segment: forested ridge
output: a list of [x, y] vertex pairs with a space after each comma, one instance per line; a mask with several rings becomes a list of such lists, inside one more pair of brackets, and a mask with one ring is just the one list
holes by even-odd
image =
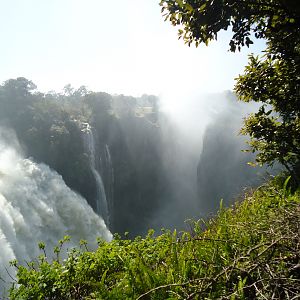
[[[31, 157], [37, 162], [43, 162], [61, 174], [67, 185], [85, 197], [91, 206], [95, 209], [96, 188], [95, 179], [91, 171], [88, 150], [84, 144], [83, 132], [87, 122], [92, 127], [96, 141], [97, 168], [103, 178], [107, 197], [112, 199], [110, 203], [119, 209], [110, 217], [114, 219], [112, 231], [129, 230], [133, 235], [136, 228], [142, 227], [141, 223], [150, 218], [153, 211], [157, 205], [153, 202], [163, 196], [163, 187], [167, 185], [159, 155], [161, 144], [161, 130], [156, 124], [158, 116], [157, 107], [158, 98], [145, 95], [139, 98], [121, 95], [113, 96], [103, 92], [90, 92], [83, 86], [75, 90], [68, 84], [61, 93], [40, 93], [34, 83], [23, 77], [15, 79], [8, 79], [0, 88], [0, 125], [15, 131], [26, 157]], [[138, 212], [149, 203], [140, 220]], [[108, 166], [109, 161], [106, 155], [110, 155], [114, 166]], [[123, 227], [125, 223], [129, 224], [128, 228]], [[124, 208], [127, 213], [123, 215]], [[156, 189], [151, 188], [156, 184]], [[155, 166], [152, 161], [156, 162]]]
[[[21, 77], [5, 81], [0, 88], [0, 123], [3, 128], [14, 129], [25, 157], [31, 157], [36, 163], [44, 163], [61, 175], [67, 186], [82, 195], [96, 212], [97, 208], [97, 187], [90, 163], [90, 150], [87, 146], [85, 134], [87, 125], [91, 127], [95, 142], [95, 166], [102, 178], [109, 207], [110, 219], [109, 229], [113, 232], [129, 232], [131, 237], [146, 233], [148, 228], [175, 227], [184, 228], [184, 220], [188, 218], [197, 218], [215, 212], [221, 197], [226, 205], [232, 201], [232, 197], [238, 195], [243, 187], [257, 185], [261, 180], [256, 174], [264, 172], [247, 166], [247, 162], [253, 159], [253, 155], [246, 155], [241, 152], [244, 142], [236, 137], [240, 123], [240, 116], [244, 108], [236, 103], [236, 99], [231, 92], [209, 96], [209, 100], [214, 103], [219, 112], [213, 114], [214, 120], [207, 128], [203, 138], [200, 133], [195, 132], [195, 137], [203, 140], [203, 149], [190, 147], [179, 133], [177, 128], [166, 114], [159, 109], [159, 98], [149, 95], [135, 97], [88, 91], [84, 86], [76, 89], [67, 84], [61, 93], [52, 92], [46, 93], [39, 92], [35, 84], [28, 79]], [[219, 159], [226, 156], [228, 158], [220, 164]], [[189, 151], [193, 151], [193, 157], [189, 157]], [[230, 178], [224, 175], [229, 172]]]

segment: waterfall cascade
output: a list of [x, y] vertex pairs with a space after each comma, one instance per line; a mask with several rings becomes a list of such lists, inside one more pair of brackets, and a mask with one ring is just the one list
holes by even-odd
[[[97, 169], [96, 160], [95, 145], [95, 141], [93, 133], [91, 126], [87, 123], [81, 123], [82, 131], [84, 134], [84, 143], [89, 156], [91, 170], [95, 179], [97, 191], [96, 207], [96, 211], [98, 215], [100, 215], [108, 226], [110, 225], [109, 214], [109, 209], [108, 205], [104, 186], [103, 181], [100, 174]], [[100, 162], [101, 156], [99, 156], [99, 164]]]
[[112, 213], [114, 210], [114, 170], [111, 156], [110, 151], [109, 145], [106, 144], [105, 147], [105, 158], [108, 180], [107, 197], [106, 196], [108, 207], [109, 214], [109, 218], [110, 224], [112, 221], [113, 223], [111, 211]]
[[0, 290], [11, 280], [10, 275], [14, 276], [13, 271], [9, 269], [9, 261], [15, 259], [21, 262], [28, 261], [39, 255], [38, 242], [44, 241], [47, 247], [46, 251], [51, 260], [52, 254], [52, 249], [63, 236], [70, 235], [71, 241], [68, 247], [78, 246], [81, 239], [87, 240], [91, 248], [96, 247], [96, 238], [101, 237], [109, 241], [112, 237], [104, 222], [92, 209], [88, 204], [86, 200], [66, 186], [61, 176], [44, 164], [37, 164], [28, 159], [24, 159], [14, 148], [7, 146], [0, 130], [0, 252]]

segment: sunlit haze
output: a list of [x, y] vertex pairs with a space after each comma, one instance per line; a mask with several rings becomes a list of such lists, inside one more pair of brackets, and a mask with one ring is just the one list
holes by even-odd
[[177, 38], [177, 30], [169, 22], [165, 22], [160, 10], [159, 1], [139, 0], [118, 0], [114, 1], [96, 0], [53, 0], [49, 1], [33, 0], [10, 0], [0, 2], [0, 31], [1, 37], [0, 60], [0, 82], [22, 76], [32, 80], [43, 93], [50, 90], [60, 91], [68, 82], [75, 87], [85, 85], [92, 90], [118, 94], [138, 96], [142, 94], [170, 95], [205, 92], [219, 92], [233, 88], [235, 77], [242, 72], [247, 62], [247, 54], [260, 51], [264, 46], [262, 42], [256, 43], [253, 47], [234, 54], [228, 51], [228, 33], [221, 34], [217, 42], [212, 42], [209, 46], [189, 47]]

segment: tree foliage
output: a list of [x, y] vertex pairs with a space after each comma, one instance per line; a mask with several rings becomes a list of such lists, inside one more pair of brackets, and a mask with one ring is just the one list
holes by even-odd
[[240, 99], [246, 102], [254, 101], [262, 104], [258, 112], [247, 117], [241, 133], [250, 135], [250, 141], [251, 151], [258, 152], [256, 160], [259, 164], [273, 165], [276, 160], [284, 165], [295, 178], [299, 177], [300, 151], [300, 30], [300, 3], [293, 0], [220, 0], [216, 1], [206, 0], [161, 0], [162, 11], [166, 18], [175, 26], [179, 26], [179, 38], [183, 38], [184, 42], [190, 45], [194, 42], [197, 47], [201, 42], [207, 44], [212, 40], [216, 40], [218, 33], [222, 30], [232, 29], [232, 34], [229, 44], [231, 52], [233, 52], [253, 43], [254, 37], [266, 39], [267, 47], [262, 56], [258, 57], [250, 55], [244, 74], [239, 76], [236, 83], [235, 90]]
[[229, 43], [231, 51], [240, 50], [243, 45], [248, 46], [253, 43], [251, 34], [254, 33], [256, 38], [267, 38], [275, 32], [279, 30], [283, 30], [287, 31], [295, 27], [299, 20], [300, 5], [293, 0], [192, 0], [161, 0], [162, 11], [166, 20], [170, 20], [174, 26], [180, 25], [178, 33], [180, 38], [190, 45], [194, 42], [198, 47], [199, 43], [207, 44], [212, 40], [216, 40], [219, 32], [231, 28], [233, 34]]

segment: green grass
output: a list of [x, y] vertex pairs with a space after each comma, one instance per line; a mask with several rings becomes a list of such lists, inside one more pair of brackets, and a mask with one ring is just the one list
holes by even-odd
[[243, 201], [228, 209], [221, 208], [216, 218], [205, 221], [199, 221], [192, 224], [190, 232], [175, 232], [166, 231], [157, 237], [151, 230], [146, 238], [139, 237], [134, 240], [122, 239], [116, 235], [112, 242], [98, 241], [99, 247], [95, 252], [88, 252], [84, 241], [78, 250], [70, 250], [66, 260], [60, 260], [60, 249], [67, 246], [67, 238], [59, 243], [56, 249], [57, 259], [49, 263], [45, 255], [44, 245], [40, 244], [41, 256], [26, 267], [20, 265], [16, 262], [11, 263], [17, 268], [17, 285], [11, 288], [9, 299], [165, 299], [298, 299], [300, 292], [300, 209], [299, 205], [300, 197], [298, 192], [290, 192], [286, 184], [277, 179], [253, 192], [249, 192]]

